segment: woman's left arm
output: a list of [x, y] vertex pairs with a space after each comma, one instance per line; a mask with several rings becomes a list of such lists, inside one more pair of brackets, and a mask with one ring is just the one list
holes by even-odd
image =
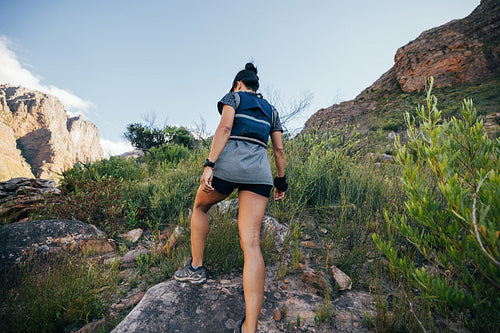
[[[271, 137], [273, 149], [273, 154], [275, 162], [277, 174], [277, 177], [285, 177], [285, 159], [284, 150], [281, 131], [275, 131], [271, 133]], [[283, 191], [278, 191], [275, 187], [274, 194], [274, 201], [279, 200], [284, 198], [285, 192]]]

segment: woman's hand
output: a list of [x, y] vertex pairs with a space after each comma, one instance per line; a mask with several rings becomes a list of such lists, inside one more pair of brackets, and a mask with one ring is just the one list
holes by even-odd
[[213, 169], [209, 167], [205, 167], [202, 175], [200, 181], [201, 187], [204, 192], [209, 193], [215, 189], [212, 187]]
[[285, 192], [280, 191], [275, 188], [274, 189], [274, 201], [277, 201], [283, 199], [285, 195]]

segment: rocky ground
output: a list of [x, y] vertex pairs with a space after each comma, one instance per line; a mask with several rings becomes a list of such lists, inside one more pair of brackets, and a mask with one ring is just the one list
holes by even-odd
[[[145, 279], [136, 274], [137, 261], [139, 257], [156, 251], [161, 247], [170, 245], [176, 232], [171, 233], [167, 241], [160, 243], [154, 242], [150, 235], [142, 235], [142, 230], [138, 229], [122, 236], [130, 241], [130, 248], [119, 256], [112, 243], [102, 238], [97, 240], [95, 227], [77, 221], [65, 220], [50, 220], [48, 221], [29, 221], [3, 226], [0, 230], [0, 240], [2, 244], [2, 257], [18, 261], [28, 248], [53, 253], [55, 249], [61, 250], [80, 247], [93, 254], [89, 259], [112, 266], [114, 262], [119, 263], [119, 285], [107, 317], [82, 327], [69, 328], [69, 331], [92, 332], [102, 329], [112, 330], [114, 323], [125, 317], [112, 332], [231, 332], [235, 324], [244, 315], [244, 305], [241, 272], [235, 271], [229, 276], [209, 280], [205, 285], [196, 286], [171, 280], [165, 281], [149, 287]], [[266, 280], [264, 301], [259, 326], [260, 332], [296, 332], [369, 331], [365, 326], [366, 318], [375, 316], [372, 296], [366, 292], [346, 289], [331, 301], [334, 311], [333, 321], [319, 323], [318, 312], [325, 307], [324, 288], [320, 275], [303, 265], [299, 265], [297, 273], [287, 275], [283, 278], [278, 278], [278, 265], [274, 264], [266, 267]], [[148, 273], [153, 274], [158, 272], [158, 267], [151, 266]], [[13, 244], [12, 239], [21, 239], [23, 244]], [[27, 234], [38, 235], [27, 238]], [[133, 276], [137, 281], [131, 283]], [[305, 247], [311, 243], [302, 243]], [[351, 286], [347, 281], [346, 288]]]

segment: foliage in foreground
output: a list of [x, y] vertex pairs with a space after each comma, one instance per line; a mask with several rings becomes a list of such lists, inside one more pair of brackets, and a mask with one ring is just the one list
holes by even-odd
[[497, 329], [500, 324], [500, 270], [499, 254], [500, 248], [500, 174], [500, 141], [488, 139], [470, 99], [464, 102], [460, 120], [454, 117], [449, 121], [441, 121], [441, 113], [437, 107], [437, 100], [429, 90], [427, 96], [427, 110], [422, 106], [417, 111], [421, 122], [419, 127], [407, 116], [409, 146], [398, 144], [397, 162], [403, 167], [403, 187], [407, 195], [406, 214], [386, 214], [387, 222], [416, 249], [419, 256], [415, 257], [400, 251], [395, 238], [384, 240], [376, 234], [373, 238], [377, 246], [390, 261], [391, 270], [419, 291], [424, 302], [445, 316], [459, 318], [469, 327], [476, 330], [489, 331]]
[[0, 289], [1, 300], [0, 305], [0, 329], [4, 332], [63, 332], [67, 326], [84, 322], [102, 317], [111, 303], [111, 297], [116, 287], [116, 271], [111, 270], [106, 272], [98, 265], [93, 265], [84, 258], [67, 255], [65, 256], [54, 256], [46, 261], [38, 259], [38, 261], [29, 260], [19, 267], [19, 279], [14, 281], [10, 280], [2, 281]]

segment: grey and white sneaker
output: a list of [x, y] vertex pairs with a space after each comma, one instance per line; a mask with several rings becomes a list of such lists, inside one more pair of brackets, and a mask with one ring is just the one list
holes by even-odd
[[206, 275], [206, 270], [204, 266], [199, 267], [195, 269], [192, 266], [192, 258], [187, 265], [183, 268], [175, 272], [174, 276], [175, 280], [183, 282], [189, 282], [195, 285], [206, 283], [207, 280]]

